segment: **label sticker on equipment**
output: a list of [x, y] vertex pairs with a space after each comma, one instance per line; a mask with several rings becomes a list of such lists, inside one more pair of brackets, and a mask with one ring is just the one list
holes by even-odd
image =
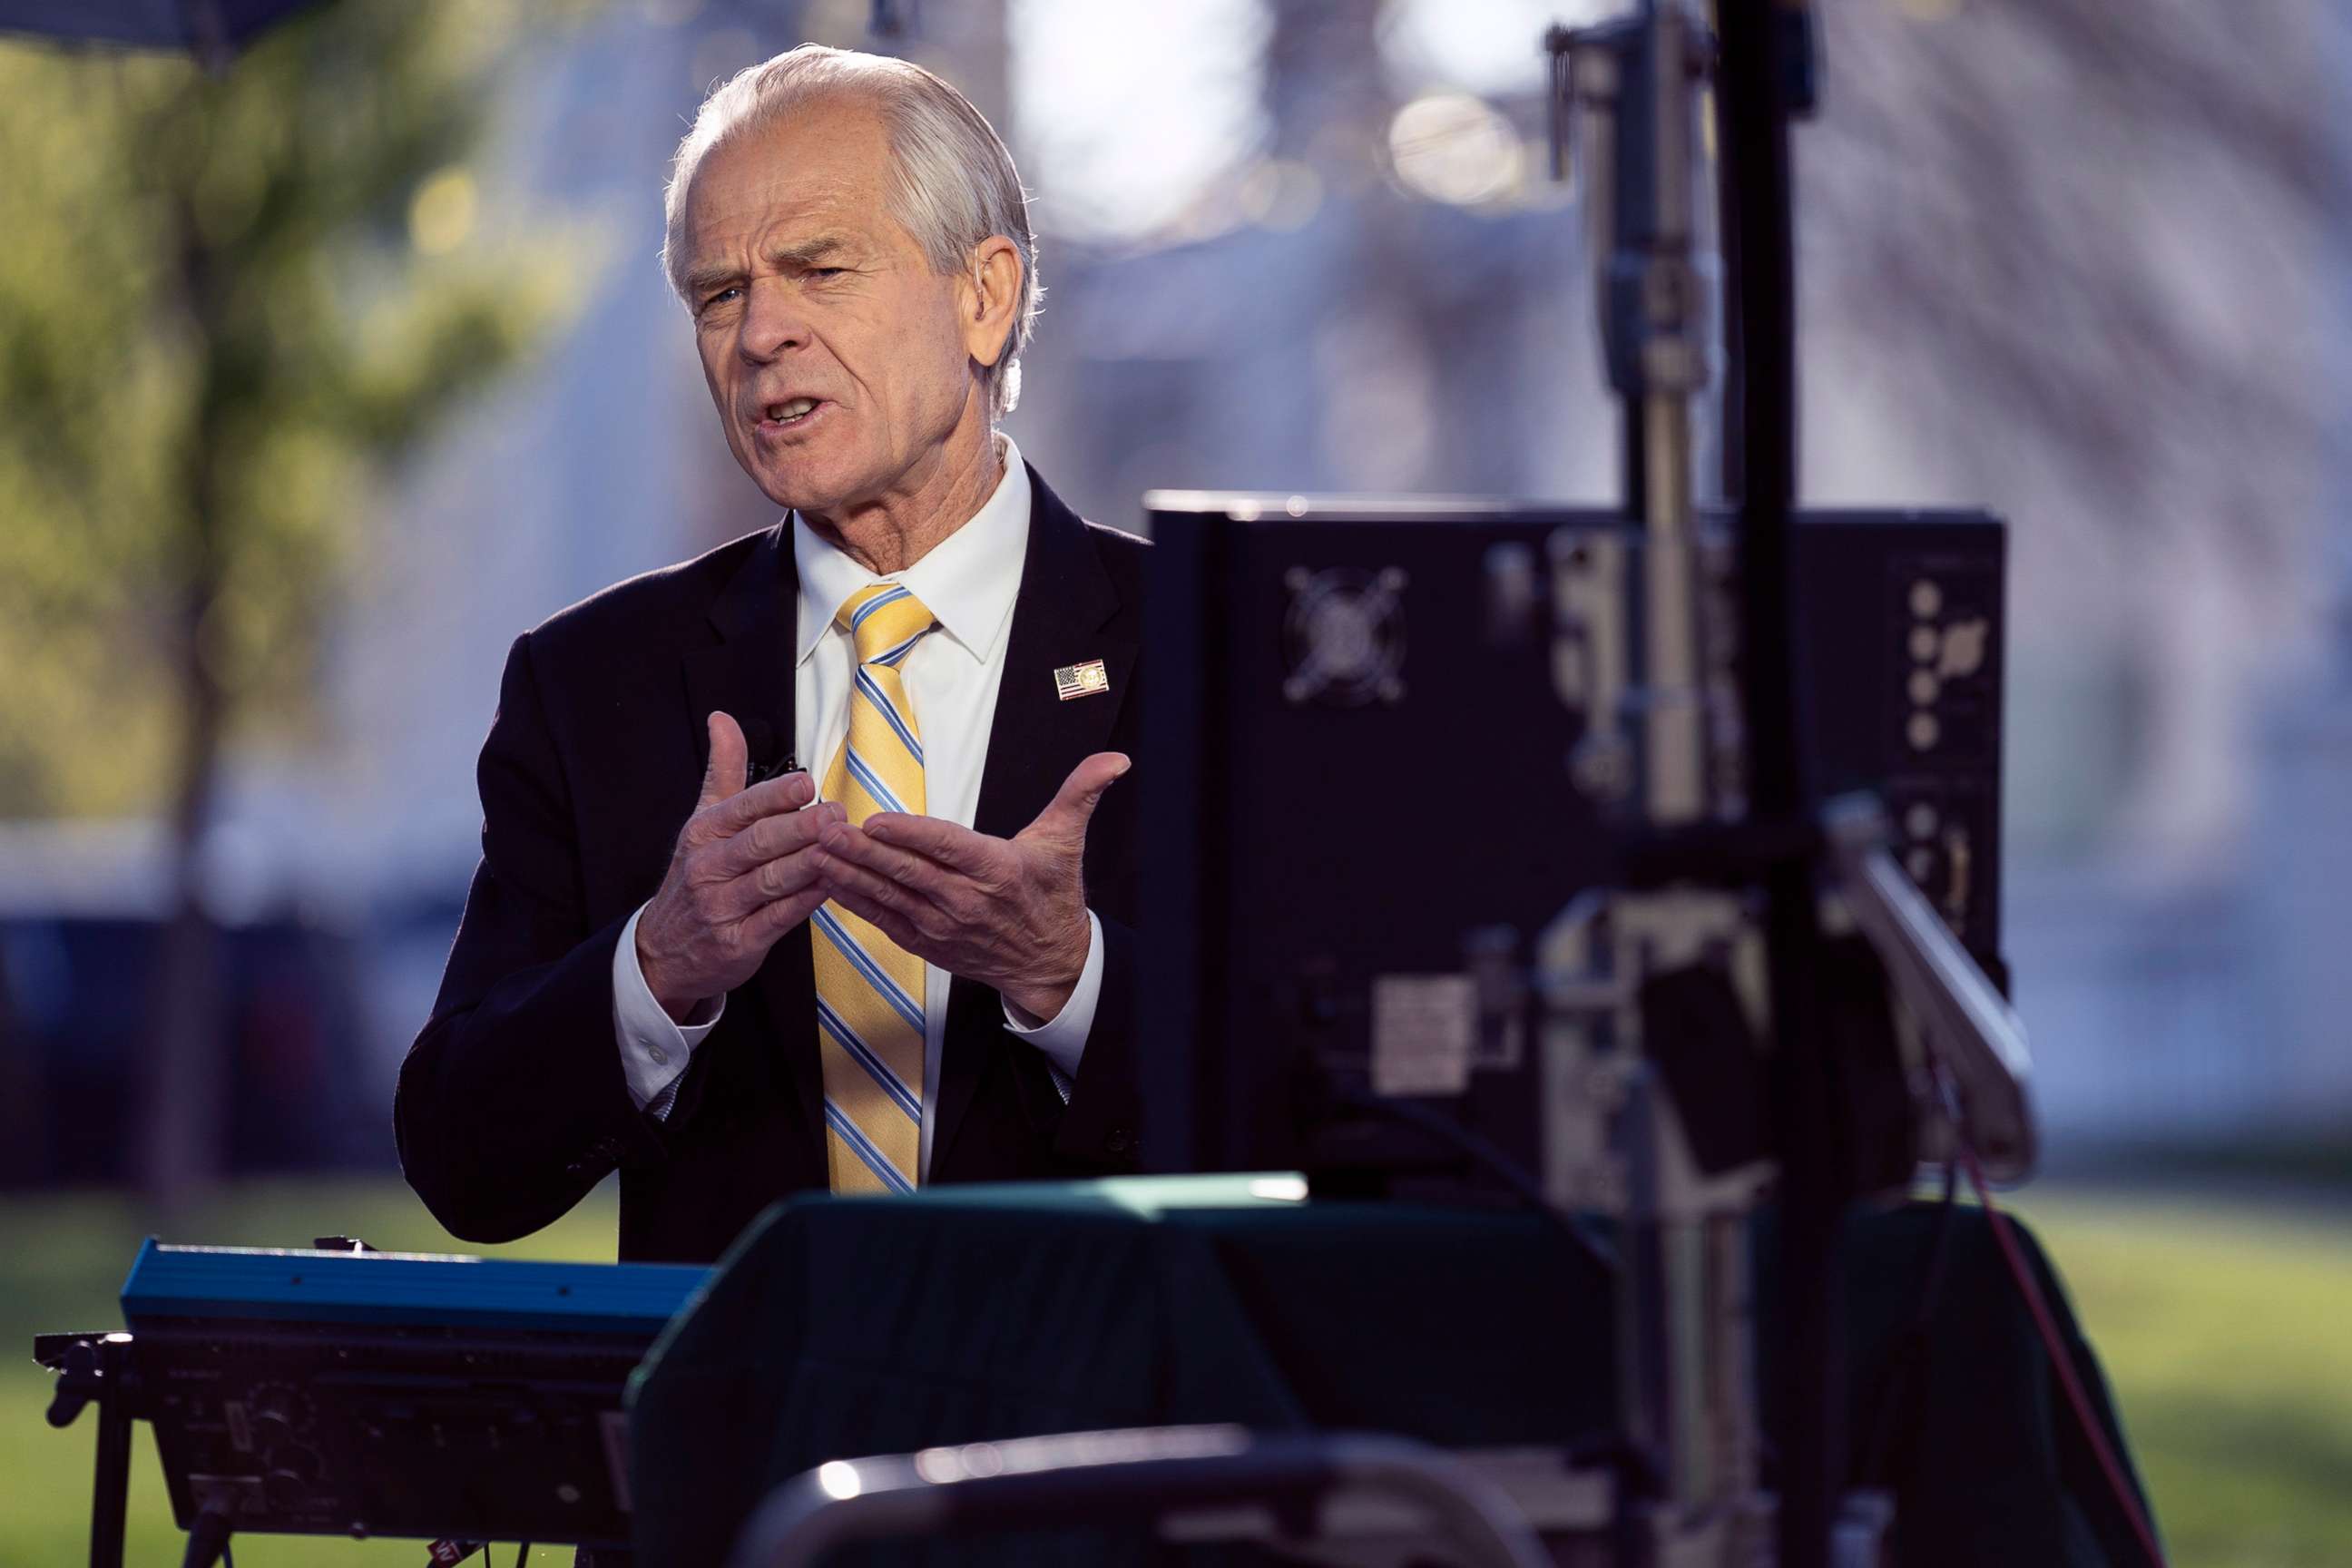
[[1476, 1023], [1476, 990], [1474, 979], [1466, 975], [1388, 975], [1376, 978], [1372, 987], [1371, 1077], [1373, 1092], [1381, 1096], [1455, 1096], [1466, 1089]]

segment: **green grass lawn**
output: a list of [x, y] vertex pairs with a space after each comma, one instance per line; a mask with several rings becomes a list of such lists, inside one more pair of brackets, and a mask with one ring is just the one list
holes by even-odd
[[2106, 1370], [2174, 1563], [2183, 1568], [2278, 1568], [2352, 1564], [2352, 1204], [2331, 1214], [2311, 1205], [2127, 1195], [2055, 1188], [2021, 1196], [2016, 1205], [2043, 1239]]
[[[2182, 1200], [2049, 1186], [2018, 1204], [2057, 1262], [2080, 1318], [2103, 1356], [2134, 1451], [2179, 1568], [2338, 1568], [2352, 1563], [2352, 1219], [2250, 1200]], [[141, 1236], [151, 1228], [131, 1201], [113, 1194], [0, 1203], [0, 1568], [48, 1568], [84, 1558], [93, 1422], [57, 1433], [43, 1421], [49, 1380], [26, 1355], [35, 1331], [120, 1326], [115, 1293]], [[303, 1182], [251, 1185], [170, 1227], [165, 1239], [231, 1245], [303, 1246], [316, 1233], [352, 1233], [383, 1247], [593, 1259], [612, 1257], [613, 1211], [607, 1189], [552, 1229], [514, 1248], [479, 1249], [455, 1244], [396, 1184]], [[420, 1544], [255, 1538], [239, 1541], [240, 1565], [423, 1563]], [[176, 1563], [180, 1552], [148, 1434], [139, 1433], [135, 1451], [129, 1560], [141, 1565]], [[568, 1562], [568, 1553], [542, 1548], [533, 1562]]]

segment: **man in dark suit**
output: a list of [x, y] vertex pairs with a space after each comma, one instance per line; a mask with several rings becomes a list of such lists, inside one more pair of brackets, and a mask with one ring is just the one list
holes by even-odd
[[438, 1219], [466, 1239], [504, 1241], [548, 1224], [618, 1166], [623, 1258], [709, 1260], [772, 1200], [796, 1190], [903, 1191], [931, 1182], [1091, 1174], [1133, 1165], [1137, 1116], [1133, 1035], [1134, 820], [1121, 775], [1139, 726], [1141, 541], [1079, 521], [993, 427], [1011, 405], [1037, 297], [1025, 204], [1008, 154], [983, 118], [950, 86], [911, 64], [807, 47], [749, 69], [714, 91], [677, 153], [665, 247], [731, 450], [785, 516], [775, 528], [596, 595], [516, 640], [479, 767], [485, 850], [433, 1015], [403, 1065], [394, 1117], [405, 1174]]

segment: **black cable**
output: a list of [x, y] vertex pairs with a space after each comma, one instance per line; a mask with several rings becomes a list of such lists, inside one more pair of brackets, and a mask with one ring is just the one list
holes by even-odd
[[1893, 1478], [1889, 1456], [1898, 1416], [1908, 1404], [1926, 1368], [1933, 1341], [1933, 1320], [1948, 1264], [1958, 1210], [1958, 1175], [1957, 1162], [1948, 1159], [1943, 1168], [1942, 1189], [1924, 1277], [1909, 1320], [1889, 1344], [1874, 1390], [1871, 1415], [1864, 1428], [1868, 1435], [1867, 1446], [1857, 1455], [1856, 1479], [1866, 1486], [1884, 1485]]
[[1924, 1331], [1930, 1327], [1936, 1299], [1948, 1268], [1951, 1238], [1955, 1229], [1954, 1222], [1958, 1212], [1958, 1173], [1957, 1160], [1947, 1159], [1944, 1173], [1944, 1187], [1939, 1202], [1939, 1225], [1929, 1259], [1929, 1274], [1924, 1285], [1915, 1326]]
[[[516, 1562], [517, 1568], [523, 1568], [531, 1549], [530, 1542], [520, 1543]], [[485, 1553], [486, 1561], [488, 1557], [488, 1551], [486, 1547]]]
[[1349, 1106], [1388, 1117], [1438, 1138], [1500, 1182], [1511, 1193], [1598, 1267], [1613, 1275], [1621, 1267], [1614, 1247], [1550, 1203], [1538, 1183], [1499, 1148], [1478, 1134], [1424, 1107], [1410, 1101], [1388, 1099], [1364, 1091], [1342, 1089], [1340, 1099]]
[[224, 1568], [235, 1568], [235, 1563], [233, 1550], [227, 1542], [224, 1542], [222, 1551], [222, 1558]]

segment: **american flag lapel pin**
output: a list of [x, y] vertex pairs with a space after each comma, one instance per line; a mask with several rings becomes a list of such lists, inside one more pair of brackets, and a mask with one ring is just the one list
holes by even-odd
[[1109, 686], [1104, 660], [1097, 658], [1069, 666], [1059, 667], [1053, 673], [1058, 698], [1065, 701], [1086, 696], [1108, 692]]

